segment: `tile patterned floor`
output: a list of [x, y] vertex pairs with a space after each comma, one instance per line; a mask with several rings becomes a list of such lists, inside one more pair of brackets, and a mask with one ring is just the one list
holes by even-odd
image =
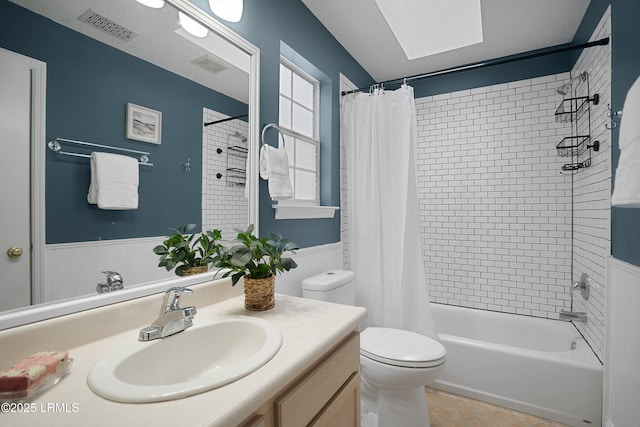
[[441, 391], [427, 388], [426, 395], [429, 410], [431, 427], [569, 427], [564, 425], [494, 405]]

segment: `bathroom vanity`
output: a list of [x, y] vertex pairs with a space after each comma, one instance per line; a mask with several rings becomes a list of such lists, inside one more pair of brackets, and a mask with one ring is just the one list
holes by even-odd
[[242, 427], [266, 427], [271, 426], [294, 427], [305, 425], [322, 426], [360, 426], [360, 420], [359, 334], [353, 331], [347, 338], [326, 354], [323, 360], [314, 365], [297, 380], [275, 397], [269, 400], [244, 423]]
[[365, 309], [281, 295], [276, 295], [276, 308], [262, 312], [250, 312], [243, 309], [242, 286], [231, 287], [230, 281], [226, 279], [193, 286], [194, 293], [184, 298], [183, 305], [196, 305], [198, 312], [193, 321], [221, 315], [241, 315], [261, 318], [278, 327], [282, 333], [282, 346], [272, 359], [252, 373], [225, 386], [181, 399], [152, 403], [119, 403], [105, 399], [93, 393], [87, 384], [87, 375], [93, 364], [114, 347], [129, 339], [157, 315], [163, 296], [155, 295], [0, 332], [0, 361], [5, 368], [38, 350], [67, 350], [74, 363], [69, 374], [56, 385], [21, 407], [16, 405], [0, 415], [2, 422], [14, 426], [82, 425], [103, 426], [123, 425], [262, 426], [294, 426], [307, 425], [358, 426], [360, 421], [359, 376], [359, 324], [366, 314]]

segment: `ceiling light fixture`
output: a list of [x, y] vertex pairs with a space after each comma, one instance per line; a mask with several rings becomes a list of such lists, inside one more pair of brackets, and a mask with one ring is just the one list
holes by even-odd
[[209, 5], [212, 12], [219, 17], [227, 21], [232, 22], [239, 22], [242, 16], [243, 10], [243, 0], [209, 0]]
[[165, 1], [163, 0], [135, 0], [138, 2], [146, 6], [153, 8], [162, 8], [164, 5]]
[[183, 29], [195, 37], [203, 38], [207, 36], [208, 32], [207, 28], [192, 18], [180, 11], [178, 13], [179, 18], [179, 22]]

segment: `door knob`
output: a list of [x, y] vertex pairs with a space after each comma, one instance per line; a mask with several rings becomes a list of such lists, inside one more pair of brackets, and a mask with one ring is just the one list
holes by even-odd
[[17, 246], [12, 246], [14, 247], [10, 247], [7, 251], [7, 255], [11, 258], [16, 258], [20, 257], [23, 253], [23, 249]]

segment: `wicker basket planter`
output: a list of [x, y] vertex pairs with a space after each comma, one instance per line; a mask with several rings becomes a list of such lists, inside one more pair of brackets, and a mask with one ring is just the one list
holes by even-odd
[[263, 311], [271, 309], [275, 307], [274, 289], [275, 279], [275, 274], [265, 279], [254, 279], [244, 276], [245, 309], [252, 311]]
[[189, 268], [182, 271], [180, 275], [183, 276], [188, 276], [203, 273], [208, 271], [208, 267], [209, 266], [206, 265], [202, 266], [197, 266], [189, 267]]

